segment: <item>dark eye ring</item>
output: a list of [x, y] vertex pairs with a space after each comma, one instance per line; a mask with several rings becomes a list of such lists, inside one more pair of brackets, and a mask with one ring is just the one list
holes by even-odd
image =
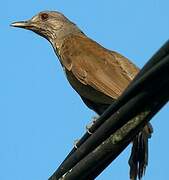
[[47, 13], [42, 13], [40, 16], [43, 21], [44, 21], [48, 20], [49, 16]]

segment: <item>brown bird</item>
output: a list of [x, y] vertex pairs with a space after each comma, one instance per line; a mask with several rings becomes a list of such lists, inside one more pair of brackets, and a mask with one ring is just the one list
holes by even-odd
[[[118, 53], [107, 49], [103, 47], [99, 44], [86, 36], [76, 25], [69, 20], [62, 14], [58, 12], [52, 11], [45, 11], [41, 12], [29, 20], [12, 23], [12, 26], [27, 29], [33, 31], [41, 36], [45, 37], [52, 45], [54, 49], [56, 54], [59, 59], [68, 80], [71, 85], [74, 89], [80, 96], [85, 104], [91, 109], [100, 115], [107, 109], [109, 105], [113, 103], [123, 92], [139, 71], [137, 67], [126, 58]], [[147, 125], [137, 136], [133, 141], [132, 153], [129, 161], [130, 167], [130, 177], [132, 180], [141, 179], [145, 171], [148, 161], [148, 138], [150, 137], [151, 131], [150, 127]]]

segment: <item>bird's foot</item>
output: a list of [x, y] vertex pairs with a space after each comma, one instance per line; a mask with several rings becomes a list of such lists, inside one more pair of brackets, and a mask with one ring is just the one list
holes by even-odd
[[64, 174], [61, 178], [58, 179], [60, 180], [64, 180], [67, 174], [71, 172], [72, 170], [71, 168], [69, 171]]
[[74, 143], [73, 144], [76, 149], [78, 148], [77, 143], [78, 145], [79, 139], [74, 140]]
[[93, 118], [92, 116], [92, 121], [90, 123], [86, 125], [86, 131], [89, 132], [87, 133], [91, 135], [93, 133], [89, 131], [91, 130], [90, 129], [95, 123], [98, 118], [98, 116], [94, 116]]

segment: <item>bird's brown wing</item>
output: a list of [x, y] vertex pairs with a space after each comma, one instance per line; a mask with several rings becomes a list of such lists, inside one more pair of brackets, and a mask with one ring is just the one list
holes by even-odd
[[72, 72], [77, 79], [86, 86], [90, 86], [98, 91], [99, 91], [114, 99], [117, 99], [135, 76], [138, 73], [139, 69], [127, 59], [119, 54], [115, 52], [105, 49], [97, 43], [84, 36], [73, 36], [66, 39], [62, 46], [61, 59], [63, 64], [67, 70]]

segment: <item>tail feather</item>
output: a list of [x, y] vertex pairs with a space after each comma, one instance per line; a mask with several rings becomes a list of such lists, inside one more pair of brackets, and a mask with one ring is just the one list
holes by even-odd
[[130, 170], [130, 179], [133, 180], [137, 180], [137, 176], [139, 180], [141, 180], [143, 176], [145, 173], [146, 167], [148, 164], [148, 139], [150, 138], [153, 131], [152, 132], [152, 128], [151, 124], [147, 124], [141, 132], [134, 138], [133, 143], [131, 155], [129, 160]]

